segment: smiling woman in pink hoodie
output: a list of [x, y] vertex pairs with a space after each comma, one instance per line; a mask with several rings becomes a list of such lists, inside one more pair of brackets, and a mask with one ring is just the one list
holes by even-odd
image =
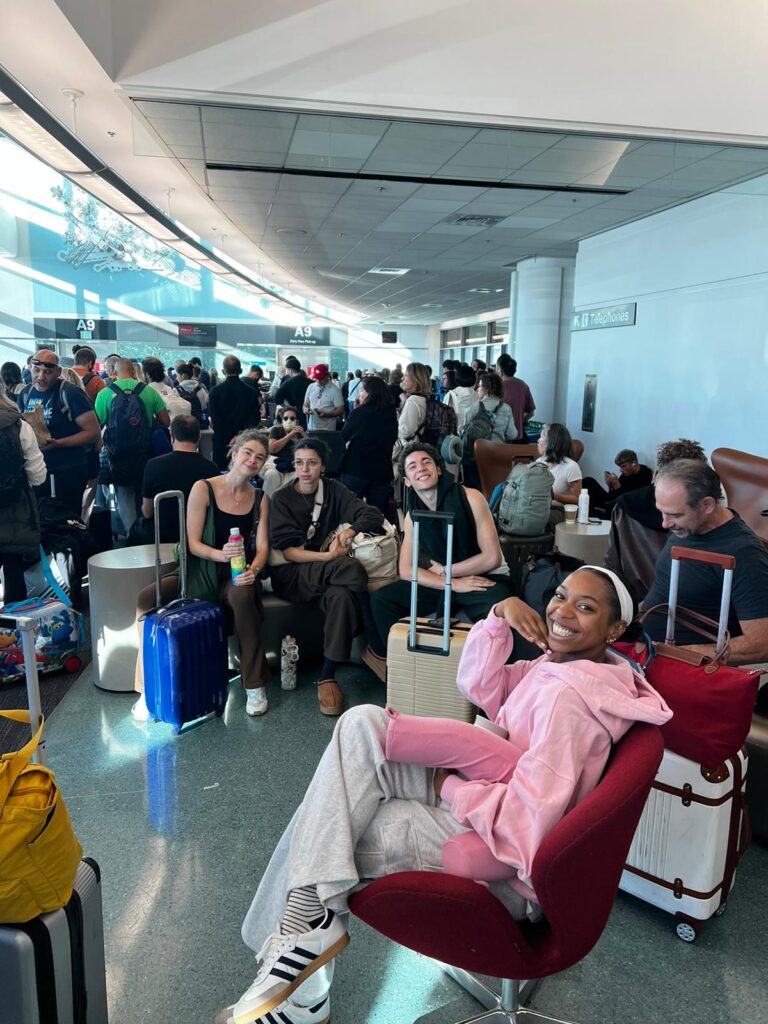
[[[349, 893], [363, 881], [401, 870], [447, 870], [490, 881], [492, 890], [515, 916], [524, 916], [536, 898], [530, 886], [530, 871], [538, 846], [552, 827], [597, 785], [612, 747], [636, 721], [662, 724], [672, 716], [662, 699], [628, 662], [607, 650], [634, 618], [631, 596], [616, 575], [597, 567], [583, 567], [561, 584], [546, 611], [546, 622], [516, 597], [500, 603], [470, 631], [458, 671], [457, 687], [488, 716], [492, 731], [445, 719], [414, 718], [371, 706], [354, 707], [341, 717], [302, 802], [272, 856], [243, 925], [243, 937], [261, 962], [255, 981], [237, 1003], [216, 1020], [241, 1024], [266, 1021], [274, 1009], [287, 1024], [324, 1024], [330, 1015], [328, 994], [334, 958], [349, 941], [344, 917]], [[506, 664], [512, 649], [512, 628], [538, 645], [544, 653], [536, 661]]]

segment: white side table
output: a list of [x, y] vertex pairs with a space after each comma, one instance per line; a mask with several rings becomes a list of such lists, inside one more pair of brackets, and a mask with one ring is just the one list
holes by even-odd
[[610, 521], [603, 521], [598, 524], [560, 523], [556, 525], [555, 536], [555, 545], [562, 553], [579, 559], [588, 564], [603, 565], [609, 542]]
[[[135, 663], [138, 652], [138, 639], [136, 627], [136, 606], [139, 593], [148, 585], [155, 582], [155, 554], [153, 545], [143, 545], [103, 552], [90, 558], [88, 564], [90, 617], [93, 665], [93, 683], [100, 688], [115, 692], [130, 692], [134, 690]], [[165, 575], [176, 569], [173, 544], [160, 544], [161, 574]]]

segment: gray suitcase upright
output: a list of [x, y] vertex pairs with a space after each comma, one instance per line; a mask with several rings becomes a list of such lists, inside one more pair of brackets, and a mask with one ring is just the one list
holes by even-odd
[[[0, 925], [0, 1024], [107, 1024], [108, 1020], [100, 879], [100, 871], [95, 861], [85, 858], [78, 867], [72, 897], [64, 908], [42, 915], [23, 924]], [[34, 652], [34, 619], [21, 616], [10, 616], [6, 613], [0, 620], [0, 625], [21, 628], [25, 660], [29, 705], [33, 731], [38, 727], [40, 713], [40, 697]], [[39, 747], [32, 760], [42, 761], [42, 752]]]

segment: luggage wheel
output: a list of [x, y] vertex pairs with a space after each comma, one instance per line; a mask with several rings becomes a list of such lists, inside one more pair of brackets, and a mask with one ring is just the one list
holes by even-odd
[[727, 906], [727, 902], [723, 902], [717, 909], [714, 914], [715, 917], [719, 917], [723, 915], [726, 911]]
[[690, 943], [694, 942], [697, 937], [697, 929], [687, 922], [679, 922], [676, 926], [676, 934], [682, 941]]
[[82, 666], [82, 661], [78, 655], [72, 655], [66, 659], [63, 665], [64, 670], [68, 673], [73, 674], [78, 671], [79, 671]]

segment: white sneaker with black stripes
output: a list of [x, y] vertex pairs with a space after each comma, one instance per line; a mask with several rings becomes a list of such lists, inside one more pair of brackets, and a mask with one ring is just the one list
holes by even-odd
[[[268, 1013], [255, 1019], [254, 1024], [328, 1024], [330, 1017], [330, 1005], [329, 996], [326, 995], [322, 1000], [312, 1007], [299, 1006], [288, 1000], [284, 1002]], [[214, 1024], [234, 1024], [234, 1007], [231, 1006], [216, 1016]]]
[[[232, 1016], [235, 1024], [251, 1024], [262, 1021], [266, 1015], [282, 1003], [317, 970], [340, 953], [349, 944], [349, 935], [340, 918], [328, 909], [322, 922], [312, 930], [301, 934], [273, 934], [266, 941], [256, 957], [261, 963], [255, 980], [235, 1005]], [[286, 1024], [278, 1018], [275, 1024]]]

